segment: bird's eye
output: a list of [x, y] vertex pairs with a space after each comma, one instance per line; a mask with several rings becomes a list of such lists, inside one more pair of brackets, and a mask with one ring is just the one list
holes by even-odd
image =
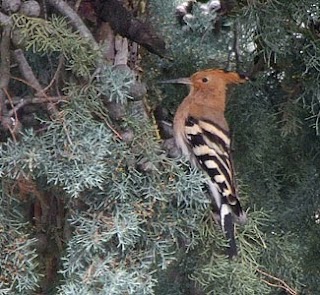
[[202, 77], [202, 82], [206, 83], [207, 81], [208, 83], [208, 79], [205, 77], [203, 79]]

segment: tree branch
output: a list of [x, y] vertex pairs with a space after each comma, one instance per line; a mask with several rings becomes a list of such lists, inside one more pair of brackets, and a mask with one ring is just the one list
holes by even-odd
[[259, 273], [275, 281], [277, 283], [270, 282], [266, 280], [262, 279], [263, 282], [270, 286], [279, 288], [285, 290], [288, 294], [293, 295], [298, 295], [297, 291], [292, 288], [286, 283], [282, 280], [281, 279], [274, 276], [259, 269], [256, 269]]
[[141, 21], [134, 16], [132, 12], [127, 9], [123, 4], [122, 1], [114, 0], [108, 0], [102, 2], [98, 17], [103, 21], [109, 23], [114, 32], [135, 42], [139, 44], [145, 48], [152, 53], [156, 54], [161, 57], [164, 57], [166, 53], [165, 43], [163, 39], [157, 35], [153, 28], [150, 25], [150, 23], [146, 23]]
[[236, 68], [238, 72], [241, 60], [240, 50], [239, 39], [239, 25], [238, 21], [235, 21], [233, 29], [233, 45], [232, 45], [235, 56]]
[[97, 43], [92, 34], [79, 16], [67, 3], [61, 0], [48, 0], [48, 2], [56, 8], [59, 12], [67, 17], [75, 28], [79, 31], [79, 33], [93, 45], [94, 49], [98, 49], [99, 47]]
[[21, 49], [18, 49], [14, 51], [14, 55], [17, 62], [20, 70], [23, 76], [28, 82], [31, 86], [33, 88], [37, 91], [36, 96], [44, 96], [45, 94], [42, 87], [39, 82], [38, 80], [35, 76], [32, 69], [27, 61], [23, 52]]
[[51, 81], [50, 82], [44, 89], [45, 92], [52, 86], [55, 81], [58, 81], [58, 77], [63, 66], [64, 66], [64, 62], [65, 60], [63, 54], [61, 54], [59, 58], [59, 60], [57, 68], [55, 73]]
[[51, 103], [55, 103], [64, 101], [68, 100], [66, 96], [54, 96], [52, 97], [38, 97], [21, 99], [8, 113], [10, 117], [14, 115], [18, 110], [28, 104], [32, 104]]
[[7, 25], [12, 26], [13, 24], [13, 23], [10, 17], [5, 14], [4, 15], [1, 11], [0, 14], [0, 24], [5, 26]]
[[239, 68], [241, 60], [240, 52], [239, 39], [239, 26], [237, 21], [236, 20], [233, 26], [233, 33], [232, 48], [228, 50], [228, 54], [227, 63], [226, 69], [229, 69], [232, 58], [233, 53], [234, 55], [234, 57], [236, 68], [237, 71], [241, 70]]
[[[8, 118], [10, 120], [10, 124], [7, 125], [12, 137], [15, 143], [16, 141], [17, 143], [17, 139], [16, 135], [20, 129], [21, 125], [19, 121], [18, 116], [16, 112], [14, 112], [11, 116], [8, 112], [8, 115], [5, 117]], [[10, 105], [13, 107], [13, 103], [12, 99], [10, 95], [7, 91], [6, 89], [3, 89], [6, 94], [7, 97]], [[14, 120], [13, 118], [14, 115]]]
[[12, 24], [8, 23], [4, 27], [2, 32], [2, 36], [0, 46], [0, 54], [1, 58], [0, 67], [0, 120], [5, 129], [9, 128], [8, 123], [9, 121], [4, 118], [5, 115], [6, 117], [7, 109], [5, 105], [5, 102], [7, 90], [10, 79], [10, 41], [11, 29], [11, 25]]
[[[18, 49], [14, 51], [14, 55], [17, 62], [20, 70], [23, 76], [27, 81], [30, 85], [31, 87], [37, 91], [35, 95], [36, 96], [42, 97], [46, 97], [46, 94], [43, 88], [38, 80], [35, 76], [32, 69], [29, 64], [25, 57], [23, 51], [20, 49]], [[57, 112], [57, 110], [54, 104], [50, 102], [47, 106], [47, 109], [51, 115]]]

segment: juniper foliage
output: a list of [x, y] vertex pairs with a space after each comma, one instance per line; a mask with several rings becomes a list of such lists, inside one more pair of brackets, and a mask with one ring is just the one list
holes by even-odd
[[[154, 0], [151, 5], [154, 21], [164, 24], [162, 27], [169, 43], [175, 63], [163, 62], [157, 63], [164, 71], [156, 74], [163, 79], [189, 75], [200, 68], [216, 67], [236, 69], [253, 73], [255, 80], [232, 91], [228, 107], [228, 116], [234, 136], [234, 154], [241, 195], [245, 197], [243, 202], [253, 210], [249, 216], [261, 210], [267, 212], [268, 216], [258, 227], [263, 233], [264, 247], [250, 257], [260, 265], [254, 271], [261, 275], [260, 269], [284, 280], [300, 294], [316, 294], [320, 291], [315, 283], [319, 278], [319, 272], [313, 267], [319, 263], [319, 256], [314, 247], [318, 242], [318, 183], [317, 179], [319, 166], [317, 147], [319, 143], [318, 135], [319, 101], [318, 97], [319, 77], [319, 54], [319, 8], [315, 1], [255, 1], [248, 3], [240, 1], [233, 7], [232, 14], [220, 16], [220, 21], [228, 23], [230, 27], [221, 25], [219, 34], [212, 32], [208, 34], [206, 30], [186, 29], [177, 30], [178, 25], [176, 19], [166, 17], [180, 2], [168, 2], [161, 6]], [[206, 272], [208, 280], [203, 284], [213, 294], [227, 294], [233, 287], [228, 284], [228, 290], [218, 289], [216, 272], [225, 273], [223, 270], [217, 271], [216, 267], [207, 267]], [[184, 94], [174, 88], [162, 89], [162, 103], [172, 110]], [[197, 23], [199, 27], [204, 25], [204, 20], [208, 16], [195, 9], [191, 24]], [[255, 293], [264, 294], [279, 294], [267, 289]], [[251, 276], [242, 274], [240, 281], [244, 284], [245, 280]], [[261, 279], [276, 282], [262, 274]], [[249, 290], [242, 290], [242, 294], [251, 294]], [[212, 24], [207, 26], [208, 31], [212, 29]], [[172, 97], [178, 98], [176, 102], [172, 102]], [[220, 1], [225, 4], [230, 1]], [[204, 278], [203, 273], [198, 276]]]
[[[131, 72], [121, 71], [103, 63], [100, 53], [78, 35], [62, 17], [56, 15], [47, 20], [17, 16], [12, 16], [16, 26], [22, 33], [30, 63], [37, 73], [48, 76], [48, 69], [39, 63], [45, 55], [57, 67], [60, 53], [66, 58], [64, 82], [59, 91], [68, 99], [59, 103], [59, 113], [50, 117], [37, 112], [37, 126], [23, 128], [17, 140], [6, 139], [1, 145], [0, 173], [1, 177], [1, 221], [0, 294], [33, 294], [40, 291], [50, 294], [240, 294], [319, 294], [319, 200], [318, 122], [319, 114], [319, 8], [314, 1], [264, 1], [238, 2], [231, 12], [204, 14], [198, 3], [193, 9], [194, 18], [187, 20], [187, 28], [180, 28], [174, 16], [179, 1], [154, 0], [149, 3], [151, 19], [157, 29], [162, 30], [173, 61], [144, 55], [143, 64], [147, 70], [142, 78], [149, 84], [149, 99], [152, 105], [160, 103], [168, 108], [169, 118], [186, 92], [173, 86], [162, 88], [156, 84], [157, 80], [186, 76], [201, 68], [215, 67], [253, 69], [257, 80], [232, 90], [228, 107], [228, 118], [234, 134], [234, 155], [242, 202], [249, 211], [249, 223], [236, 229], [240, 256], [231, 263], [224, 255], [227, 243], [213, 219], [211, 206], [204, 189], [205, 177], [182, 159], [171, 159], [163, 152], [155, 127], [149, 119], [136, 112], [135, 106], [142, 103], [129, 93], [134, 77]], [[120, 122], [113, 122], [104, 99], [125, 105], [126, 117]], [[58, 274], [49, 288], [44, 279], [50, 272], [49, 248], [58, 262], [56, 267]], [[120, 129], [133, 131], [133, 139], [127, 142], [121, 140], [112, 125], [118, 123]], [[52, 246], [40, 244], [42, 231]], [[24, 93], [25, 88], [16, 83], [18, 94]], [[38, 202], [44, 210], [41, 215], [37, 211]], [[30, 220], [30, 214], [41, 220]], [[61, 211], [56, 203], [63, 203]]]

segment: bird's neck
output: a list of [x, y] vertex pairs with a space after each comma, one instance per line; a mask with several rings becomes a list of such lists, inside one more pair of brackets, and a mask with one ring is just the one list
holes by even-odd
[[223, 87], [219, 87], [204, 89], [191, 89], [189, 96], [193, 98], [194, 102], [194, 103], [199, 104], [211, 109], [211, 108], [224, 113], [226, 106], [226, 89], [223, 85]]

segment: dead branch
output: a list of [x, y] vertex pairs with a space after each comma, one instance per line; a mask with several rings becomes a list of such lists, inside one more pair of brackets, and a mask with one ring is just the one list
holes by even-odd
[[233, 54], [234, 54], [234, 57], [236, 66], [236, 70], [238, 71], [240, 70], [239, 68], [241, 60], [240, 50], [239, 41], [239, 27], [238, 22], [235, 22], [233, 26], [233, 37], [232, 46], [228, 53], [227, 64], [226, 69], [229, 69], [231, 62]]
[[233, 32], [234, 37], [233, 38], [233, 45], [232, 45], [235, 56], [235, 60], [237, 69], [239, 72], [239, 67], [241, 60], [240, 50], [239, 39], [239, 25], [237, 21], [236, 21], [234, 25]]
[[1, 12], [0, 13], [0, 24], [5, 26], [7, 25], [12, 26], [13, 24], [13, 23], [10, 17], [5, 14]]
[[48, 2], [56, 8], [59, 12], [67, 17], [75, 28], [76, 29], [78, 30], [80, 34], [92, 44], [95, 49], [98, 49], [99, 46], [91, 33], [87, 27], [79, 16], [65, 1], [59, 0], [48, 0]]
[[256, 269], [259, 273], [276, 282], [271, 282], [264, 279], [262, 279], [263, 282], [270, 286], [278, 288], [285, 290], [288, 294], [293, 295], [298, 295], [297, 291], [292, 288], [285, 282], [279, 278], [276, 277], [259, 269]]
[[18, 49], [14, 51], [14, 55], [17, 62], [20, 70], [23, 76], [36, 91], [37, 91], [36, 96], [43, 96], [46, 94], [45, 93], [37, 78], [35, 76], [32, 69], [27, 61], [23, 52], [21, 49]]
[[120, 133], [117, 131], [116, 130], [108, 121], [106, 118], [106, 116], [104, 116], [97, 112], [94, 112], [95, 114], [96, 115], [106, 123], [106, 124], [115, 135], [121, 140], [123, 139]]
[[77, 12], [78, 11], [81, 4], [82, 0], [77, 0], [77, 1], [74, 6], [75, 11]]
[[44, 89], [45, 92], [52, 86], [54, 82], [58, 80], [58, 77], [62, 68], [64, 64], [65, 59], [64, 58], [63, 54], [61, 54], [59, 58], [59, 60], [57, 68], [55, 73], [51, 81], [50, 82]]
[[[10, 127], [9, 125], [8, 128], [15, 143], [16, 141], [17, 143], [17, 139], [16, 134], [19, 132], [21, 124], [20, 124], [17, 113], [16, 111], [11, 114], [9, 112], [7, 117], [9, 117], [12, 123]], [[3, 89], [10, 104], [13, 109], [13, 105], [14, 107], [13, 101], [10, 95], [7, 91], [6, 89]], [[12, 118], [13, 116], [14, 114], [14, 119]]]
[[47, 97], [41, 97], [27, 98], [21, 99], [15, 106], [12, 102], [13, 107], [8, 113], [9, 116], [11, 116], [15, 114], [18, 110], [26, 105], [31, 104], [53, 103], [64, 102], [62, 101], [67, 101], [67, 97], [65, 96], [57, 96], [49, 97], [45, 96]]
[[[43, 88], [40, 84], [40, 83], [34, 74], [33, 71], [25, 57], [24, 52], [20, 49], [18, 49], [14, 51], [14, 55], [17, 62], [22, 75], [27, 81], [31, 86], [31, 87], [37, 91], [36, 96], [42, 97], [46, 97], [46, 94]], [[53, 115], [53, 114], [57, 113], [57, 110], [54, 104], [50, 103], [47, 104], [47, 109], [49, 113]]]
[[6, 116], [7, 111], [5, 103], [6, 97], [6, 93], [10, 79], [10, 42], [11, 26], [12, 25], [9, 24], [5, 25], [2, 32], [2, 36], [0, 46], [0, 54], [1, 58], [0, 67], [0, 120], [2, 124], [5, 128], [9, 128], [5, 122], [4, 116]]
[[150, 23], [146, 23], [141, 21], [133, 15], [133, 13], [126, 8], [121, 1], [115, 0], [108, 0], [103, 2], [102, 3], [99, 12], [99, 18], [103, 21], [109, 23], [114, 32], [122, 36], [127, 38], [132, 41], [138, 43], [152, 53], [156, 54], [161, 57], [164, 57], [166, 53], [165, 42], [162, 37], [158, 36], [155, 30], [152, 28]]
[[25, 79], [14, 76], [11, 76], [11, 79], [18, 81], [28, 86], [36, 91], [37, 91], [37, 90], [33, 84], [31, 84], [27, 81]]

